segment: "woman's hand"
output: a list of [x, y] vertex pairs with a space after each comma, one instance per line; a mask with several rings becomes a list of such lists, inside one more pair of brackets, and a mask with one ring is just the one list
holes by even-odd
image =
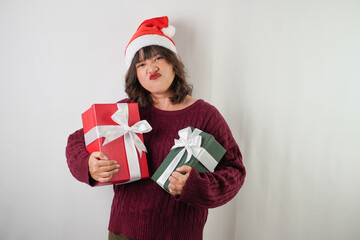
[[[187, 180], [188, 180], [190, 173], [192, 169], [190, 166], [184, 165], [176, 169], [169, 178], [170, 183], [169, 183], [168, 187], [171, 194], [175, 196], [176, 195], [181, 195], [182, 193]], [[182, 174], [182, 172], [185, 172], [185, 174]]]
[[116, 161], [112, 160], [108, 160], [108, 158], [101, 152], [93, 152], [90, 156], [88, 161], [89, 169], [90, 174], [93, 179], [99, 182], [103, 182], [104, 183], [108, 182], [112, 178], [113, 174], [119, 171], [119, 166]]

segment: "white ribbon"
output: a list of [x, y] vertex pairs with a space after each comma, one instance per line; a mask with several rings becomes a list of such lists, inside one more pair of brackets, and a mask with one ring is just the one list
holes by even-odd
[[199, 160], [210, 172], [213, 172], [218, 162], [203, 148], [201, 146], [202, 137], [199, 135], [202, 131], [196, 128], [192, 132], [190, 127], [186, 127], [188, 128], [183, 129], [178, 132], [180, 138], [175, 140], [175, 144], [171, 149], [179, 148], [180, 147], [184, 148], [176, 155], [172, 161], [164, 171], [162, 175], [158, 179], [156, 182], [164, 189], [164, 185], [176, 167], [179, 163], [186, 151], [187, 155], [185, 163], [189, 162], [192, 156]]
[[128, 124], [128, 105], [123, 103], [117, 104], [118, 110], [111, 116], [112, 120], [119, 125], [107, 125], [95, 126], [84, 135], [85, 141], [86, 146], [90, 144], [98, 138], [105, 137], [105, 142], [104, 140], [103, 146], [113, 141], [122, 136], [124, 136], [124, 141], [126, 153], [128, 160], [129, 169], [130, 175], [130, 180], [136, 180], [141, 178], [140, 166], [138, 161], [134, 161], [133, 159], [138, 159], [136, 148], [139, 153], [140, 159], [143, 151], [148, 152], [144, 144], [136, 133], [146, 133], [152, 130], [152, 128], [149, 123], [145, 120], [140, 121], [136, 123], [130, 127]]

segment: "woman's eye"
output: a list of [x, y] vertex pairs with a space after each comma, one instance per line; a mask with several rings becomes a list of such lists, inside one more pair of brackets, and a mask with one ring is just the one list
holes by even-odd
[[144, 63], [140, 63], [136, 65], [136, 68], [139, 68], [144, 66], [145, 64]]
[[155, 58], [155, 61], [157, 61], [161, 59], [163, 59], [163, 57], [161, 56], [159, 56]]

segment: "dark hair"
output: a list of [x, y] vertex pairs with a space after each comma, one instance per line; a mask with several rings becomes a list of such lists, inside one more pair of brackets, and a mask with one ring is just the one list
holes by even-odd
[[[154, 56], [158, 54], [163, 57], [166, 61], [172, 65], [175, 73], [174, 79], [169, 89], [173, 92], [173, 96], [170, 98], [171, 102], [175, 104], [180, 103], [184, 100], [187, 95], [191, 95], [192, 91], [192, 86], [186, 82], [184, 65], [177, 55], [169, 49], [160, 46], [154, 45], [150, 45], [152, 46], [147, 46], [141, 49], [136, 53], [126, 74], [125, 79], [125, 91], [132, 102], [137, 102], [140, 108], [145, 108], [153, 104], [151, 93], [144, 88], [142, 86], [138, 80], [136, 72], [136, 64], [141, 61], [149, 59]], [[139, 59], [139, 53], [142, 49], [143, 53], [143, 59]]]

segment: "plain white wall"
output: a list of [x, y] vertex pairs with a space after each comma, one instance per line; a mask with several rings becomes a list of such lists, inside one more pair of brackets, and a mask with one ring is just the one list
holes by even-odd
[[142, 20], [151, 17], [167, 15], [178, 30], [175, 39], [179, 53], [188, 69], [190, 83], [194, 84], [194, 96], [209, 101], [221, 111], [228, 122], [242, 151], [248, 174], [244, 187], [233, 201], [222, 207], [211, 210], [203, 239], [244, 239], [248, 240], [277, 239], [360, 239], [359, 223], [360, 179], [358, 172], [360, 165], [360, 46], [360, 1], [299, 0], [187, 1], [104, 1], [86, 0], [44, 1], [0, 0], [0, 110], [2, 163], [0, 178], [0, 239], [106, 239], [112, 192], [111, 187], [91, 188], [75, 180], [69, 172], [64, 154], [68, 134], [81, 127], [80, 114], [93, 103], [114, 102], [125, 97], [123, 90], [124, 65], [123, 52], [129, 39]]

